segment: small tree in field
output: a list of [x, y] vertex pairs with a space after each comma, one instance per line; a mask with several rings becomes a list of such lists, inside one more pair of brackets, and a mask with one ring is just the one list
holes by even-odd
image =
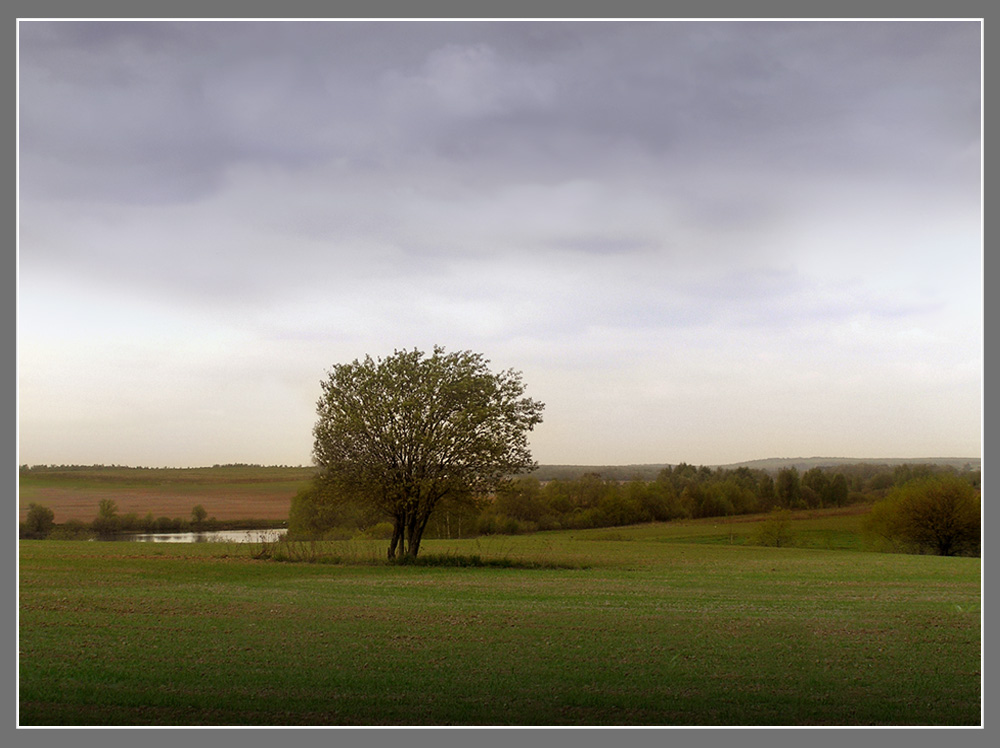
[[955, 475], [942, 475], [914, 480], [898, 487], [885, 499], [875, 504], [866, 522], [866, 531], [871, 536], [906, 550], [912, 550], [947, 556], [976, 552], [980, 542], [981, 522], [979, 493], [967, 480]]
[[121, 528], [121, 523], [118, 514], [118, 508], [116, 502], [111, 499], [101, 499], [99, 503], [98, 515], [93, 521], [91, 525], [93, 530], [102, 536], [115, 535]]
[[54, 512], [47, 507], [34, 503], [30, 503], [25, 523], [25, 529], [30, 537], [39, 539], [47, 537], [52, 531], [54, 527]]
[[776, 547], [787, 547], [793, 544], [795, 537], [792, 527], [790, 512], [786, 509], [772, 511], [767, 519], [757, 529], [752, 538], [752, 542], [757, 545]]
[[198, 504], [192, 508], [192, 524], [199, 527], [207, 518], [208, 514], [206, 509], [202, 505]]
[[525, 388], [518, 371], [492, 372], [482, 355], [470, 352], [447, 353], [437, 346], [430, 357], [417, 350], [395, 352], [389, 358], [374, 360], [370, 357], [333, 367], [323, 384], [314, 433], [314, 460], [321, 469], [321, 480], [334, 491], [372, 507], [394, 525], [387, 556], [391, 557], [416, 556], [430, 515], [442, 499], [463, 500], [492, 492], [508, 477], [535, 467], [527, 445], [527, 432], [540, 422], [543, 404], [523, 396]]

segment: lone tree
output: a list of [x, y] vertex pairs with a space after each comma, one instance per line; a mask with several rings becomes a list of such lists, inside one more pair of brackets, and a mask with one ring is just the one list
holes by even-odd
[[527, 443], [527, 432], [540, 422], [543, 403], [525, 397], [520, 371], [491, 372], [484, 356], [468, 351], [448, 353], [436, 345], [430, 357], [419, 351], [395, 351], [391, 357], [335, 365], [322, 385], [322, 395], [317, 405], [319, 419], [314, 428], [314, 460], [321, 469], [320, 479], [330, 488], [349, 499], [374, 508], [394, 525], [387, 557], [416, 556], [429, 518], [441, 499], [463, 500], [495, 491], [508, 477], [535, 467]]

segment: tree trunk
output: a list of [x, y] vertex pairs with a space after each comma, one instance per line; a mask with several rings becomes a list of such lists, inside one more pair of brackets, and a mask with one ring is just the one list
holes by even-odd
[[420, 519], [414, 518], [414, 523], [410, 532], [409, 553], [413, 558], [417, 555], [422, 537], [430, 517], [430, 512], [426, 512]]
[[407, 554], [414, 558], [419, 550], [419, 535], [417, 518], [414, 514], [410, 516], [407, 531], [408, 540], [407, 547]]
[[388, 551], [388, 559], [391, 560], [395, 559], [397, 555], [397, 547], [398, 545], [399, 557], [403, 555], [402, 541], [403, 539], [403, 525], [402, 518], [397, 515], [394, 520], [394, 526], [393, 533]]

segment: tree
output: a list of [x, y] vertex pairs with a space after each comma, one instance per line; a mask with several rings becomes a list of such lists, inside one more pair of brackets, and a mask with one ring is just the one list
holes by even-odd
[[120, 529], [120, 519], [118, 516], [118, 510], [116, 502], [111, 499], [101, 499], [99, 503], [98, 515], [93, 521], [91, 526], [93, 530], [102, 536], [107, 536], [116, 534]]
[[760, 479], [757, 490], [761, 508], [764, 509], [770, 509], [774, 506], [775, 500], [775, 484], [773, 479], [770, 475], [765, 473]]
[[875, 504], [866, 521], [866, 530], [870, 535], [901, 546], [906, 549], [948, 556], [977, 551], [980, 541], [981, 521], [979, 492], [966, 480], [958, 476], [945, 474], [911, 480], [893, 490], [887, 498]]
[[838, 472], [833, 477], [830, 482], [824, 503], [833, 506], [845, 506], [848, 502], [849, 494], [849, 490], [846, 478], [843, 474]]
[[102, 499], [99, 501], [98, 516], [102, 519], [115, 519], [117, 516], [118, 508], [116, 502], [111, 499]]
[[54, 528], [54, 513], [50, 508], [34, 503], [30, 503], [25, 523], [25, 529], [31, 537], [40, 539], [48, 536]]
[[787, 547], [794, 542], [795, 536], [791, 526], [791, 516], [788, 509], [773, 510], [767, 519], [757, 528], [752, 537], [752, 542], [757, 545], [776, 547]]
[[882, 471], [871, 477], [868, 483], [868, 488], [873, 491], [885, 491], [893, 487], [894, 483], [893, 473]]
[[463, 500], [493, 492], [510, 476], [535, 468], [527, 443], [527, 432], [541, 421], [542, 403], [523, 396], [525, 388], [519, 371], [491, 372], [484, 356], [468, 351], [449, 353], [437, 345], [429, 357], [419, 350], [397, 351], [387, 358], [361, 360], [335, 365], [322, 385], [322, 395], [317, 404], [318, 420], [314, 428], [314, 460], [321, 470], [320, 480], [339, 494], [373, 507], [394, 524], [388, 557], [416, 556], [430, 515], [442, 499]]
[[795, 466], [779, 470], [775, 487], [776, 495], [781, 506], [785, 508], [795, 508], [799, 507], [801, 499], [801, 488], [799, 474]]
[[541, 487], [538, 479], [528, 476], [508, 483], [498, 490], [493, 506], [497, 513], [505, 515], [524, 522], [538, 523], [544, 511], [544, 506], [541, 500]]
[[207, 518], [208, 514], [206, 509], [202, 505], [198, 504], [192, 508], [192, 523], [197, 526], [200, 526]]
[[[801, 484], [802, 492], [806, 505], [811, 507], [822, 506], [826, 501], [830, 484], [830, 480], [820, 467], [813, 467], [806, 471], [801, 478]], [[811, 495], [806, 494], [805, 489], [809, 489], [812, 493]]]

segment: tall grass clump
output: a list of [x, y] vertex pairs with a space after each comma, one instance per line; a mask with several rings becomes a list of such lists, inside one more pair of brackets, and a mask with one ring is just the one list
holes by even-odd
[[363, 565], [380, 564], [384, 559], [380, 546], [377, 541], [357, 535], [349, 540], [318, 540], [314, 539], [298, 540], [283, 538], [272, 539], [262, 535], [257, 539], [241, 544], [243, 552], [254, 560], [270, 560], [282, 562]]

